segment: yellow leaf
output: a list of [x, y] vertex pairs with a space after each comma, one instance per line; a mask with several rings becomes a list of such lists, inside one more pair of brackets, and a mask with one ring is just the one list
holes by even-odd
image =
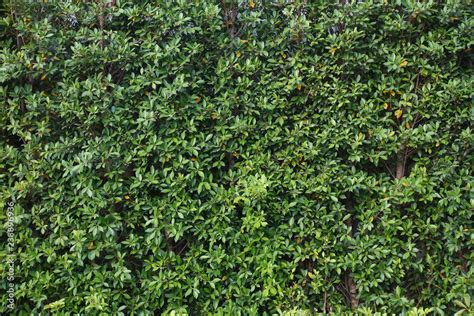
[[93, 241], [90, 241], [87, 248], [90, 250], [94, 248], [94, 246]]
[[410, 124], [407, 122], [406, 121], [405, 126], [408, 130], [410, 128]]
[[408, 186], [408, 183], [405, 181], [403, 181], [402, 184], [405, 188], [406, 187]]
[[247, 43], [248, 41], [249, 40], [245, 40], [241, 39], [240, 42], [243, 43]]
[[301, 91], [302, 87], [302, 85], [300, 84], [297, 85], [297, 90]]
[[58, 310], [65, 306], [64, 300], [66, 300], [63, 298], [61, 299], [46, 305], [44, 307], [45, 310], [51, 310], [53, 311]]
[[403, 111], [400, 109], [396, 111], [395, 110], [395, 115], [397, 118], [398, 119], [403, 115]]
[[333, 56], [337, 50], [337, 48], [330, 48], [329, 51], [330, 51]]
[[249, 6], [252, 10], [255, 6], [255, 5], [254, 1], [251, 0], [249, 3]]
[[241, 52], [239, 51], [238, 52], [237, 50], [236, 55], [238, 59], [241, 55]]
[[388, 103], [384, 103], [383, 108], [384, 106], [385, 111], [386, 110], [389, 108], [389, 104]]
[[124, 196], [125, 200], [129, 200], [130, 198], [130, 196], [128, 195], [126, 195]]
[[46, 79], [46, 75], [43, 74], [40, 79], [41, 81], [42, 79], [42, 81]]
[[391, 90], [390, 93], [391, 96], [395, 96], [395, 91]]
[[404, 67], [408, 65], [408, 62], [405, 60], [404, 60], [398, 65], [403, 68]]
[[314, 279], [315, 277], [315, 276], [312, 272], [308, 272], [308, 274], [309, 278]]

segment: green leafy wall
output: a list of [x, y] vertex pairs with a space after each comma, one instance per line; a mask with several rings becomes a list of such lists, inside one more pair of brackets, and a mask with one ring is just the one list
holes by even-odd
[[[3, 226], [7, 201], [15, 202], [15, 314], [149, 315], [153, 314], [236, 315], [287, 313], [345, 312], [410, 314], [472, 312], [469, 297], [473, 297], [473, 132], [473, 74], [472, 61], [473, 7], [468, 1], [386, 2], [272, 1], [19, 1], [7, 5], [0, 50], [0, 171]], [[8, 313], [5, 295], [7, 266], [3, 259], [0, 314]], [[4, 241], [0, 253], [7, 254]]]

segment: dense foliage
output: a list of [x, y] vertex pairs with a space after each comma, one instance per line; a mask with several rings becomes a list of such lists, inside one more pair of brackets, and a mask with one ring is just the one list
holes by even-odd
[[[0, 56], [0, 149], [2, 224], [6, 222], [6, 204], [15, 202], [15, 314], [147, 315], [152, 314], [252, 314], [333, 312], [437, 314], [473, 311], [473, 241], [472, 104], [473, 82], [472, 57], [473, 8], [469, 1], [400, 1], [339, 3], [328, 1], [126, 1], [15, 1], [7, 7]], [[6, 291], [7, 265], [2, 259], [1, 314], [8, 312]], [[2, 241], [2, 255], [8, 250]]]

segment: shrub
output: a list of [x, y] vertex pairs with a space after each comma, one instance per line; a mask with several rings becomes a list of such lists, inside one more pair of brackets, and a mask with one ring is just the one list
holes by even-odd
[[[386, 1], [381, 3], [313, 1], [103, 1], [16, 1], [7, 8], [0, 56], [1, 144], [2, 223], [7, 223], [7, 203], [15, 204], [15, 248], [1, 247], [15, 255], [15, 314], [145, 315], [150, 314], [270, 314], [303, 315], [317, 312], [402, 313], [412, 314], [472, 312], [469, 299], [473, 290], [472, 239], [473, 180], [472, 167], [472, 46], [473, 8], [467, 1], [432, 2]], [[7, 292], [2, 291], [1, 313], [8, 313]], [[8, 264], [3, 259], [2, 280], [7, 280]]]

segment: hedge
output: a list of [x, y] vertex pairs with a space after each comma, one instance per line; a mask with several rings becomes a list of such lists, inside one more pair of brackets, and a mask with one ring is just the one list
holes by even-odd
[[[411, 315], [473, 313], [473, 176], [473, 5], [468, 1], [257, 1], [113, 0], [101, 1], [18, 0], [5, 3], [0, 56], [0, 139], [2, 258], [14, 258], [14, 264], [2, 259], [0, 313], [22, 315], [312, 315], [317, 313], [398, 314]], [[14, 294], [9, 295], [9, 267], [14, 269]], [[9, 206], [14, 204], [14, 229], [9, 231]]]

